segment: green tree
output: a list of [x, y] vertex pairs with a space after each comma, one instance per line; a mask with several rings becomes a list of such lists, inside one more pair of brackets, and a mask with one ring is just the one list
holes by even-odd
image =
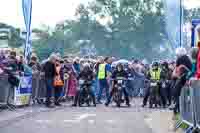
[[5, 29], [3, 28], [11, 30], [10, 31], [10, 36], [8, 32], [8, 38], [7, 36], [8, 41], [8, 45], [13, 48], [17, 48], [23, 45], [24, 41], [20, 36], [20, 29], [15, 28], [9, 25], [2, 23], [0, 23], [0, 29]]
[[[77, 8], [75, 15], [76, 19], [74, 20], [67, 20], [64, 22], [58, 24], [51, 34], [47, 32], [45, 32], [46, 37], [42, 37], [38, 41], [40, 45], [41, 42], [43, 46], [36, 48], [40, 51], [44, 51], [49, 53], [53, 51], [58, 51], [64, 54], [80, 54], [82, 47], [95, 48], [98, 55], [105, 55], [123, 57], [130, 57], [134, 56], [140, 58], [146, 58], [150, 60], [154, 58], [163, 58], [170, 57], [169, 51], [173, 50], [171, 45], [169, 45], [170, 40], [167, 36], [164, 10], [162, 1], [154, 0], [98, 0], [91, 2], [87, 5], [80, 4]], [[185, 20], [189, 21], [192, 18], [197, 18], [199, 14], [198, 15], [198, 10], [193, 10], [192, 16], [189, 10], [185, 13], [186, 15]], [[89, 40], [88, 43], [79, 43], [87, 40]], [[164, 50], [160, 51], [161, 45]]]

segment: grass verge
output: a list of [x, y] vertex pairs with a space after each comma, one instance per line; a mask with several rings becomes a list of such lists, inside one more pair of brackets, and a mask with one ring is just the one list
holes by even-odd
[[[189, 125], [183, 122], [180, 126], [181, 129], [185, 130], [190, 127], [189, 126]], [[175, 119], [176, 123], [177, 122], [180, 120], [181, 120], [180, 114], [176, 114]]]

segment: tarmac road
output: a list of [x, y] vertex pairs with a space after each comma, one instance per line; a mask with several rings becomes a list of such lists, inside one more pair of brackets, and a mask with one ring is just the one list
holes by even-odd
[[[3, 123], [2, 121], [0, 124], [0, 133], [67, 133], [65, 132], [72, 133], [153, 133], [152, 129], [149, 127], [145, 121], [147, 114], [151, 112], [149, 109], [140, 107], [139, 104], [132, 103], [132, 106], [129, 108], [126, 107], [118, 108], [114, 106], [106, 107], [103, 105], [99, 105], [95, 108], [96, 107], [74, 107], [66, 106], [58, 109], [54, 109], [47, 111], [34, 113], [33, 111], [31, 115], [26, 115], [22, 117], [18, 117], [17, 119], [10, 120]], [[141, 103], [140, 101], [136, 103]]]

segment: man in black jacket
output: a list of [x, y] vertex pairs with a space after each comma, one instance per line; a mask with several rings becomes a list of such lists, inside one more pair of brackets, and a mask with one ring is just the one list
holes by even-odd
[[179, 69], [180, 75], [179, 77], [175, 77], [176, 79], [176, 81], [173, 90], [174, 88], [174, 97], [175, 103], [174, 112], [175, 114], [179, 112], [180, 111], [179, 106], [179, 98], [181, 94], [181, 91], [186, 82], [187, 73], [192, 70], [192, 63], [190, 59], [187, 55], [187, 53], [185, 49], [183, 48], [178, 48], [176, 51], [177, 58], [176, 63], [176, 69]]
[[51, 55], [49, 59], [45, 64], [44, 66], [45, 80], [47, 90], [46, 101], [46, 106], [52, 108], [50, 107], [54, 107], [52, 103], [52, 102], [51, 98], [53, 97], [54, 88], [53, 85], [55, 74], [56, 76], [55, 64], [54, 64], [56, 60], [56, 56], [55, 55]]

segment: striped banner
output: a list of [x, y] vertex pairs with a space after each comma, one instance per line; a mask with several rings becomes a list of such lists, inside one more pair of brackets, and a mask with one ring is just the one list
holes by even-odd
[[30, 59], [32, 50], [30, 49], [32, 49], [31, 46], [31, 28], [32, 12], [32, 0], [22, 0], [22, 6], [24, 19], [25, 23], [26, 31], [26, 41], [24, 49], [24, 52], [25, 62], [26, 60], [27, 64]]

